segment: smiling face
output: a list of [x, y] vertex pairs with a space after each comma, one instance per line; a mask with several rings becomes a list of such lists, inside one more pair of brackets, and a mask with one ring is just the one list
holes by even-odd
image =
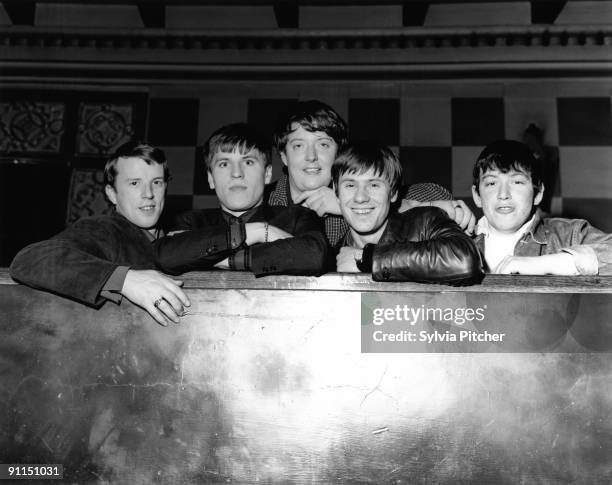
[[117, 212], [127, 218], [131, 222], [142, 229], [153, 229], [156, 225], [163, 210], [166, 190], [166, 183], [164, 179], [164, 169], [162, 164], [154, 163], [148, 164], [139, 157], [126, 157], [117, 159], [116, 166], [116, 174], [113, 186], [106, 185], [105, 190], [108, 198], [116, 207]]
[[473, 199], [478, 207], [482, 208], [485, 216], [490, 226], [501, 233], [510, 234], [515, 232], [528, 221], [531, 216], [533, 207], [541, 202], [543, 194], [543, 188], [536, 191], [533, 186], [531, 176], [524, 171], [512, 169], [504, 173], [495, 168], [481, 172], [478, 189], [472, 185]]
[[337, 152], [337, 144], [329, 135], [321, 131], [309, 132], [300, 125], [294, 122], [293, 130], [288, 136], [285, 148], [281, 155], [282, 160], [288, 169], [289, 181], [292, 197], [299, 195], [303, 191], [316, 189], [329, 186], [331, 179], [331, 168]]
[[264, 186], [271, 181], [272, 167], [266, 164], [265, 157], [255, 148], [243, 154], [237, 146], [232, 152], [219, 151], [214, 154], [210, 162], [208, 174], [208, 180], [210, 187], [214, 189], [220, 202], [222, 209], [238, 217], [248, 210], [259, 205], [263, 202]]
[[391, 203], [397, 199], [397, 194], [392, 192], [389, 182], [371, 169], [363, 173], [347, 172], [339, 176], [337, 190], [341, 211], [343, 216], [349, 225], [357, 243], [377, 243], [386, 225]]

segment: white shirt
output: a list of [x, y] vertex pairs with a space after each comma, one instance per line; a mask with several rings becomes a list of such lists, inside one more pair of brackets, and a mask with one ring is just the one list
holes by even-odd
[[483, 234], [485, 237], [484, 241], [485, 255], [485, 260], [490, 271], [494, 272], [498, 265], [506, 256], [513, 255], [517, 243], [530, 228], [534, 221], [535, 215], [515, 232], [511, 234], [507, 234], [501, 233], [489, 225], [488, 221], [484, 216], [479, 220], [476, 229], [476, 235]]

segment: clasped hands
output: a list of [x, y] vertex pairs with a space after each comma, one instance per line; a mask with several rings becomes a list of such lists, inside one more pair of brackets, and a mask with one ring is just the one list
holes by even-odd
[[[293, 236], [289, 233], [277, 227], [264, 222], [245, 223], [245, 230], [246, 236], [245, 243], [248, 247], [256, 244], [273, 242], [278, 240], [292, 238]], [[230, 269], [229, 264], [229, 258], [226, 258], [213, 266], [217, 267], [215, 268], [226, 270]]]

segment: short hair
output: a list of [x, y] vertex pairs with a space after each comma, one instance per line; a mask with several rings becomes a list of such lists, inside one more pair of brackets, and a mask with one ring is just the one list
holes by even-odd
[[339, 180], [342, 175], [346, 173], [362, 174], [372, 169], [375, 174], [382, 177], [388, 181], [393, 194], [399, 191], [402, 181], [402, 167], [398, 158], [392, 150], [382, 143], [372, 141], [368, 142], [354, 142], [346, 146], [336, 158], [332, 167], [332, 180], [337, 190]]
[[167, 183], [171, 177], [164, 151], [160, 149], [141, 141], [137, 141], [133, 140], [120, 146], [106, 163], [104, 170], [104, 183], [114, 187], [114, 182], [117, 175], [117, 163], [120, 158], [128, 158], [133, 157], [141, 159], [149, 165], [155, 163], [163, 166], [164, 175], [164, 179]]
[[237, 147], [241, 154], [246, 154], [252, 150], [258, 150], [264, 158], [266, 166], [271, 164], [271, 154], [272, 148], [270, 139], [248, 123], [234, 123], [222, 127], [216, 130], [207, 140], [204, 145], [202, 150], [203, 160], [208, 171], [211, 171], [211, 165], [214, 155], [219, 152], [233, 152]]
[[539, 191], [543, 187], [542, 168], [540, 160], [536, 158], [526, 144], [513, 140], [498, 140], [487, 145], [478, 157], [473, 169], [473, 183], [478, 193], [481, 174], [483, 174], [488, 170], [496, 169], [504, 173], [513, 170], [521, 171], [530, 174], [534, 190]]
[[280, 152], [284, 151], [289, 136], [295, 129], [293, 125], [298, 124], [307, 131], [312, 132], [320, 131], [325, 133], [333, 139], [338, 146], [339, 151], [348, 143], [348, 128], [346, 123], [335, 110], [323, 102], [316, 100], [309, 100], [307, 101], [299, 101], [291, 105], [278, 121], [274, 134], [274, 142], [276, 149]]

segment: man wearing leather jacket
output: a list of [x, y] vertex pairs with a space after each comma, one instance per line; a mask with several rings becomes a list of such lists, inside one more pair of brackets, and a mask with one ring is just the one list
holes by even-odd
[[339, 245], [336, 260], [337, 272], [371, 272], [375, 281], [409, 281], [458, 285], [468, 285], [480, 282], [484, 274], [483, 267], [477, 248], [471, 240], [444, 211], [435, 207], [418, 207], [398, 214], [391, 205], [397, 201], [399, 188], [402, 181], [402, 167], [396, 155], [385, 145], [371, 142], [362, 142], [349, 145], [337, 157], [332, 168], [333, 185], [340, 203], [341, 212], [351, 229]]

